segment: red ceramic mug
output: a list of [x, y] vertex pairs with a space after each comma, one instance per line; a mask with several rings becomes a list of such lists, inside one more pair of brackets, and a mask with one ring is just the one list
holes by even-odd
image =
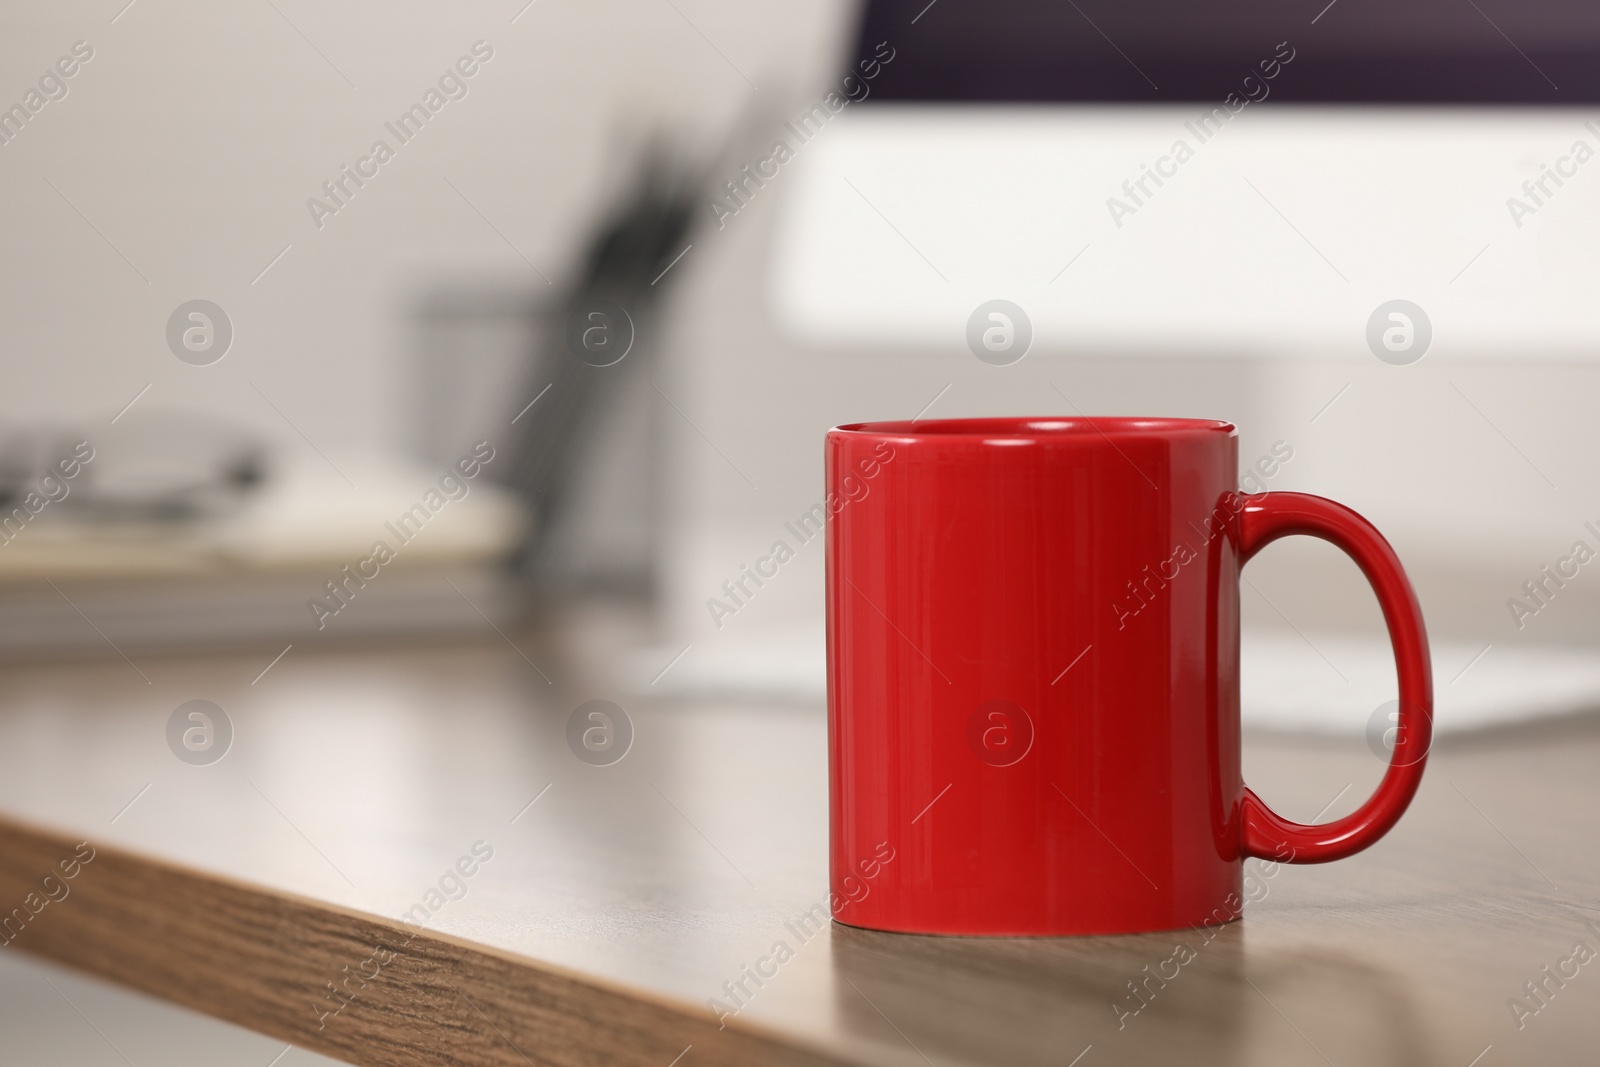
[[[968, 935], [1050, 935], [1152, 931], [1231, 921], [1241, 914], [1242, 863], [1249, 856], [1300, 863], [1329, 862], [1366, 848], [1396, 823], [1418, 787], [1431, 737], [1432, 674], [1420, 608], [1394, 551], [1371, 525], [1345, 506], [1304, 493], [1238, 493], [1237, 433], [1228, 423], [1180, 419], [1006, 418], [843, 425], [828, 432], [825, 453], [830, 504], [827, 549], [832, 884], [844, 923], [883, 930]], [[1238, 585], [1242, 566], [1267, 543], [1291, 533], [1323, 537], [1352, 556], [1378, 596], [1394, 648], [1400, 692], [1399, 730], [1390, 765], [1376, 792], [1352, 814], [1318, 826], [1285, 821], [1244, 785], [1240, 773]]]

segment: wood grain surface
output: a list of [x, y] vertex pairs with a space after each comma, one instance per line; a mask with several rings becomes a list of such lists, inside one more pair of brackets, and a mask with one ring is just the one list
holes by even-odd
[[[526, 1063], [660, 1065], [691, 1049], [697, 1063], [814, 1065], [831, 1061], [796, 1049], [791, 1041], [736, 1025], [720, 1029], [693, 1007], [417, 928], [176, 866], [138, 854], [0, 820], [0, 899], [19, 902], [30, 914], [6, 930], [13, 946], [348, 1062], [385, 1067], [423, 1063], [511, 1066]], [[59, 864], [89, 855], [69, 880]]]
[[[290, 653], [258, 679], [274, 652], [6, 668], [0, 678], [0, 915], [19, 905], [86, 839], [97, 852], [9, 944], [352, 1063], [502, 1065], [808, 1063], [913, 1065], [1284, 1064], [1504, 1065], [1593, 1062], [1600, 1047], [1600, 963], [1571, 963], [1577, 943], [1600, 951], [1600, 860], [1594, 847], [1600, 803], [1600, 719], [1586, 718], [1441, 742], [1412, 811], [1375, 849], [1333, 865], [1248, 867], [1246, 919], [1216, 932], [1038, 940], [910, 937], [831, 925], [812, 935], [797, 924], [826, 891], [825, 721], [820, 710], [651, 702], [612, 688], [572, 650], [518, 635], [519, 644]], [[1365, 743], [1256, 737], [1245, 744], [1247, 780], [1290, 818], [1350, 811], [1383, 770]], [[632, 751], [607, 768], [577, 760], [564, 739], [572, 709], [595, 696], [625, 704], [635, 729]], [[164, 740], [171, 710], [194, 697], [217, 701], [236, 727], [232, 751], [210, 767], [180, 763]], [[747, 977], [781, 940], [792, 950], [760, 984]], [[719, 1030], [715, 1004], [743, 982], [742, 1008]], [[326, 984], [344, 980], [355, 995], [332, 1017]], [[467, 876], [445, 879], [477, 847], [494, 852]], [[434, 902], [421, 933], [401, 919]]]

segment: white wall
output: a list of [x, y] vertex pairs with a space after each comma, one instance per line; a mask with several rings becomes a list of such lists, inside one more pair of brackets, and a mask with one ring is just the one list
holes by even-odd
[[[1, 421], [68, 419], [85, 424], [108, 419], [150, 382], [141, 404], [204, 406], [304, 451], [303, 434], [333, 458], [396, 447], [403, 434], [404, 311], [414, 286], [483, 274], [544, 285], [529, 263], [559, 282], [568, 250], [604, 196], [628, 177], [619, 171], [639, 135], [663, 126], [711, 142], [755, 97], [746, 75], [771, 99], [818, 64], [841, 15], [839, 3], [732, 3], [725, 0], [537, 0], [447, 5], [416, 2], [327, 5], [288, 0], [239, 6], [145, 0], [111, 3], [13, 6], [0, 17], [0, 104], [9, 105], [78, 40], [88, 41], [95, 55], [0, 153]], [[165, 348], [165, 321], [177, 304], [198, 296], [218, 302], [236, 324], [234, 347], [220, 363], [203, 369], [182, 364]], [[383, 129], [480, 38], [495, 50], [461, 99], [446, 104], [414, 142], [401, 146]], [[381, 136], [397, 148], [395, 158], [319, 231], [305, 201]], [[294, 425], [293, 430], [259, 395], [270, 396]], [[257, 276], [287, 245], [290, 250], [258, 281]]]

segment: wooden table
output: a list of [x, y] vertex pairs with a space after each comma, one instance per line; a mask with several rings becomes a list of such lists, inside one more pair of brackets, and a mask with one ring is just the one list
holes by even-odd
[[[1045, 940], [933, 938], [883, 934], [833, 925], [807, 937], [795, 921], [825, 897], [825, 722], [822, 710], [654, 703], [613, 693], [556, 632], [491, 643], [310, 651], [298, 647], [257, 678], [275, 650], [190, 658], [121, 658], [0, 668], [0, 910], [60, 894], [9, 932], [11, 945], [352, 1063], [500, 1065], [993, 1064], [1394, 1064], [1454, 1067], [1594, 1062], [1600, 1033], [1600, 963], [1570, 964], [1564, 984], [1544, 978], [1582, 942], [1600, 953], [1600, 859], [1595, 849], [1600, 719], [1440, 742], [1419, 798], [1395, 832], [1368, 853], [1325, 867], [1252, 868], [1247, 919], [1215, 933]], [[1255, 737], [1246, 746], [1249, 781], [1291, 818], [1350, 810], [1382, 772], [1367, 746]], [[565, 743], [568, 713], [596, 696], [624, 704], [636, 729], [628, 756], [604, 768], [579, 761]], [[225, 708], [237, 735], [220, 763], [189, 766], [169, 751], [165, 731], [172, 710], [191, 698]], [[1195, 953], [1135, 1014], [1127, 985], [1166, 965], [1180, 941]], [[749, 995], [721, 1029], [706, 1002], [742, 980]], [[758, 987], [746, 976], [781, 940], [793, 953]], [[95, 851], [69, 882], [58, 875], [83, 840]], [[1527, 981], [1546, 981], [1543, 1005], [1523, 990]], [[1507, 1001], [1540, 1008], [1518, 1021]]]

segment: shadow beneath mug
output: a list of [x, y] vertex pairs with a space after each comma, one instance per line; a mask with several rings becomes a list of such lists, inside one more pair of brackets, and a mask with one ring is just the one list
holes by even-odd
[[909, 1062], [1066, 1066], [1092, 1045], [1094, 1063], [1216, 1065], [1353, 1063], [1421, 1067], [1433, 1061], [1411, 1001], [1398, 975], [1372, 962], [1322, 949], [1247, 953], [1243, 923], [1205, 929], [1112, 937], [993, 939], [894, 934], [832, 925], [833, 1010], [839, 1029], [884, 1050], [883, 1062], [899, 1062], [898, 1049]]
[[1239, 1062], [1262, 1065], [1289, 1062], [1362, 1064], [1377, 1067], [1426, 1066], [1456, 1062], [1442, 1059], [1440, 1050], [1431, 1047], [1416, 1000], [1400, 974], [1376, 962], [1325, 949], [1278, 950], [1252, 956], [1246, 968], [1248, 983], [1242, 993], [1246, 1008]]

